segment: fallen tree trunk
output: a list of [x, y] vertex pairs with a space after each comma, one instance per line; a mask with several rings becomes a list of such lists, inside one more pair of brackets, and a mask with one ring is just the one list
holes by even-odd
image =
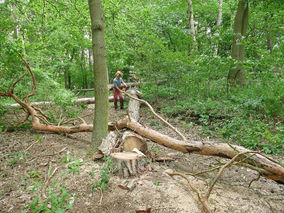
[[[72, 91], [74, 92], [83, 92], [94, 91], [94, 88], [89, 88], [87, 89], [76, 89]], [[130, 87], [139, 86], [140, 86], [140, 82], [131, 82], [129, 83], [126, 84]], [[108, 84], [108, 88], [109, 90], [113, 90], [113, 84]]]
[[[126, 118], [117, 122], [117, 126], [119, 129], [126, 128], [130, 129], [134, 131], [138, 134], [155, 142], [166, 147], [186, 153], [191, 154], [191, 153], [203, 155], [213, 156], [217, 156], [231, 159], [236, 155], [241, 152], [246, 152], [250, 150], [240, 146], [225, 144], [227, 143], [207, 142], [205, 143], [197, 141], [184, 141], [178, 140], [162, 134], [156, 131], [149, 128], [143, 126], [137, 122]], [[248, 154], [239, 157], [236, 161], [245, 163], [249, 164], [252, 169], [256, 170], [263, 176], [278, 182], [284, 184], [284, 167], [270, 160], [264, 156], [260, 154]]]
[[[94, 104], [95, 102], [95, 98], [93, 97], [91, 98], [81, 98], [74, 100], [74, 102], [80, 104], [78, 103], [90, 104]], [[41, 102], [33, 102], [29, 104], [32, 106], [36, 106], [43, 105], [47, 106], [55, 104], [53, 103], [55, 102], [43, 101]], [[13, 104], [6, 105], [13, 108], [20, 108], [21, 106], [20, 104], [16, 103], [14, 104]], [[109, 96], [109, 102], [113, 102], [113, 96]]]

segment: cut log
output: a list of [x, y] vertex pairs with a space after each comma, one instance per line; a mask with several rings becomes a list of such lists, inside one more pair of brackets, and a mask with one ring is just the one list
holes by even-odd
[[134, 148], [136, 148], [140, 151], [144, 153], [146, 153], [147, 149], [147, 144], [145, 140], [140, 135], [133, 133], [135, 132], [126, 131], [123, 135], [122, 139], [123, 141], [123, 151], [130, 152], [132, 152]]
[[[210, 142], [188, 141], [184, 141], [178, 140], [162, 134], [156, 131], [149, 128], [143, 126], [137, 122], [126, 118], [117, 122], [117, 126], [119, 129], [126, 128], [130, 129], [134, 131], [138, 134], [155, 142], [163, 146], [189, 154], [193, 153], [202, 155], [215, 156], [232, 159], [236, 155], [241, 152], [245, 152], [250, 151], [243, 147], [235, 145], [231, 145], [224, 143]], [[239, 157], [236, 161], [243, 162], [251, 165], [251, 167], [259, 172], [263, 176], [270, 179], [274, 180], [280, 183], [284, 184], [284, 167], [278, 164], [264, 156], [260, 154], [248, 154]]]
[[117, 135], [114, 131], [110, 131], [106, 138], [103, 140], [101, 144], [98, 148], [99, 151], [103, 154], [107, 156], [109, 156], [110, 155], [112, 151], [115, 147], [117, 143]]
[[130, 192], [133, 191], [136, 186], [136, 182], [135, 180], [127, 181], [129, 180], [124, 180], [121, 182], [122, 183], [118, 185], [119, 188], [130, 191]]

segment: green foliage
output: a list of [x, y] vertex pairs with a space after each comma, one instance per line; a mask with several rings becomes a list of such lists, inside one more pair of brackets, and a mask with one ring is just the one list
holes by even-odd
[[152, 183], [156, 186], [162, 186], [162, 183], [158, 181], [154, 181], [156, 182]]
[[74, 161], [68, 164], [68, 173], [79, 174], [80, 172], [79, 168], [81, 165], [83, 161], [80, 159], [75, 161]]
[[54, 192], [50, 187], [48, 194], [47, 195], [47, 199], [41, 202], [39, 196], [35, 196], [37, 197], [30, 203], [30, 212], [32, 213], [36, 213], [45, 212], [50, 213], [54, 212], [61, 213], [68, 211], [66, 210], [71, 210], [74, 202], [74, 198], [69, 194], [67, 190], [63, 188], [60, 188], [60, 193], [59, 193]]
[[6, 155], [10, 158], [9, 165], [9, 166], [13, 166], [15, 164], [21, 159], [27, 158], [27, 154], [25, 153], [19, 152], [15, 152], [17, 153], [11, 154]]
[[104, 156], [104, 160], [106, 161], [99, 170], [100, 176], [100, 180], [97, 181], [93, 184], [92, 189], [94, 191], [98, 190], [100, 188], [102, 191], [106, 189], [109, 185], [110, 176], [113, 171], [112, 167], [111, 167], [113, 163], [112, 162], [110, 156], [106, 157], [107, 156]]
[[[249, 5], [249, 25], [244, 43], [246, 51], [245, 61], [239, 62], [247, 71], [247, 84], [241, 88], [228, 88], [227, 81], [228, 70], [237, 64], [231, 57], [231, 48], [233, 36], [233, 23], [238, 1], [234, 0], [223, 1], [222, 26], [216, 26], [219, 6], [218, 0], [207, 0], [193, 1], [197, 49], [189, 51], [189, 44], [193, 42], [188, 24], [187, 2], [175, 0], [159, 0], [155, 1], [139, 0], [136, 1], [103, 1], [105, 13], [105, 28], [109, 77], [111, 83], [117, 69], [124, 71], [124, 80], [129, 80], [129, 72], [134, 71], [141, 81], [145, 99], [153, 103], [159, 103], [161, 111], [169, 116], [187, 121], [186, 127], [191, 127], [195, 124], [200, 126], [203, 134], [212, 137], [222, 137], [230, 142], [237, 143], [253, 149], [262, 149], [268, 153], [281, 153], [283, 146], [284, 83], [283, 66], [284, 39], [282, 27], [284, 6], [281, 1], [251, 1]], [[73, 101], [75, 97], [68, 89], [93, 87], [93, 75], [89, 62], [89, 51], [91, 44], [89, 13], [87, 1], [76, 2], [69, 0], [52, 1], [6, 1], [0, 5], [0, 15], [7, 18], [0, 20], [1, 29], [0, 36], [0, 92], [5, 92], [26, 70], [19, 57], [18, 53], [22, 54], [28, 61], [36, 77], [37, 83], [37, 92], [30, 101], [45, 100], [55, 102], [48, 114], [51, 121], [58, 122], [61, 116], [74, 117], [79, 115]], [[15, 86], [15, 93], [23, 99], [31, 90], [31, 77], [27, 75]], [[0, 97], [0, 116], [6, 111], [5, 104], [14, 101]], [[157, 126], [159, 123], [152, 121], [151, 126]], [[0, 120], [0, 130], [5, 128]], [[218, 53], [214, 55], [217, 47]], [[61, 106], [61, 110], [56, 106]]]

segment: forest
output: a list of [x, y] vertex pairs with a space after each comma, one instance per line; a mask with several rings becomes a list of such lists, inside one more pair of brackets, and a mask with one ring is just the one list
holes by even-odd
[[[281, 212], [284, 208], [284, 56], [284, 5], [282, 0], [138, 0], [134, 1], [112, 0], [0, 0], [0, 193], [0, 212], [196, 212]], [[112, 96], [117, 91], [123, 95], [124, 109], [113, 109], [116, 102], [121, 108], [121, 103]], [[116, 89], [112, 84], [118, 75], [122, 78], [128, 87]]]

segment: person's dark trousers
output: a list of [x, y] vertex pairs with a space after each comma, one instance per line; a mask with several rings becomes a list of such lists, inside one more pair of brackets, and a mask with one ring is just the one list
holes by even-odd
[[116, 110], [118, 106], [117, 105], [117, 100], [118, 102], [117, 98], [119, 97], [120, 104], [120, 108], [123, 109], [124, 107], [124, 102], [122, 96], [122, 95], [119, 90], [116, 89], [115, 92], [113, 89], [114, 103], [114, 107]]
[[124, 100], [121, 96], [120, 101], [120, 109], [124, 109]]
[[114, 102], [114, 107], [116, 111], [118, 107], [117, 106], [117, 99], [115, 97]]

